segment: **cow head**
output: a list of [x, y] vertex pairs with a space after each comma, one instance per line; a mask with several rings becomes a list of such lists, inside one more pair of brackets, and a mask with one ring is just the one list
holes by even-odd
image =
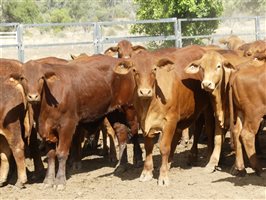
[[203, 57], [201, 59], [194, 61], [191, 63], [184, 69], [186, 73], [192, 74], [197, 73], [201, 71], [203, 75], [203, 79], [201, 85], [202, 89], [203, 89], [209, 92], [213, 92], [215, 89], [220, 83], [223, 78], [225, 68], [233, 68], [233, 67], [230, 62], [227, 61], [222, 55], [217, 52], [213, 51], [208, 51], [210, 52], [205, 53]]
[[169, 59], [163, 58], [157, 61], [155, 57], [151, 55], [147, 52], [143, 52], [139, 54], [132, 57], [132, 59], [121, 62], [114, 68], [115, 73], [122, 74], [126, 74], [130, 72], [132, 72], [135, 81], [136, 89], [138, 97], [145, 98], [151, 98], [155, 93], [156, 74], [159, 67], [160, 68], [166, 68], [169, 70], [173, 70], [172, 66], [173, 62]]
[[130, 42], [126, 40], [122, 40], [116, 45], [118, 46], [108, 48], [104, 53], [105, 55], [114, 56], [117, 54], [118, 56], [118, 58], [128, 58], [132, 57], [132, 55], [141, 51], [141, 50], [145, 50], [147, 49], [139, 45], [133, 46]]
[[51, 70], [52, 71], [47, 70], [43, 70], [48, 66], [51, 66], [48, 64], [44, 64], [34, 61], [30, 61], [24, 64], [22, 73], [18, 74], [19, 73], [13, 73], [10, 78], [11, 79], [18, 82], [18, 84], [22, 85], [26, 98], [26, 100], [30, 103], [37, 103], [41, 101], [41, 97], [44, 86], [49, 82], [51, 82], [57, 79], [55, 73]]

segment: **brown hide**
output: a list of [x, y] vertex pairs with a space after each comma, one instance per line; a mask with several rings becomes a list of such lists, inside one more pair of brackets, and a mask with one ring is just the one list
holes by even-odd
[[228, 84], [231, 73], [237, 69], [239, 64], [250, 60], [250, 58], [242, 57], [238, 56], [237, 52], [230, 50], [223, 50], [210, 50], [205, 53], [201, 59], [194, 61], [188, 65], [184, 70], [188, 73], [202, 73], [203, 77], [201, 84], [202, 88], [209, 92], [211, 96], [212, 105], [215, 112], [215, 147], [207, 167], [214, 171], [218, 164], [220, 158], [221, 148], [223, 140], [223, 136], [229, 127], [229, 101]]
[[222, 44], [226, 45], [229, 50], [236, 50], [242, 45], [246, 42], [244, 41], [237, 36], [235, 35], [231, 35], [231, 36], [224, 38], [222, 38], [218, 41]]
[[176, 128], [183, 129], [189, 126], [209, 104], [209, 99], [207, 93], [200, 88], [200, 75], [191, 75], [185, 74], [183, 70], [186, 65], [193, 60], [198, 59], [203, 55], [204, 51], [200, 47], [194, 46], [178, 49], [170, 53], [166, 51], [163, 53], [154, 55], [152, 52], [141, 52], [135, 55], [130, 59], [131, 65], [119, 66], [114, 70], [121, 74], [132, 73], [134, 77], [136, 85], [136, 89], [134, 95], [134, 105], [136, 109], [141, 128], [145, 136], [146, 159], [140, 180], [145, 181], [152, 179], [153, 162], [152, 161], [152, 152], [153, 146], [152, 137], [155, 132], [161, 131], [162, 135], [160, 139], [160, 148], [162, 156], [162, 162], [159, 179], [159, 185], [165, 185], [169, 184], [168, 175], [168, 159], [170, 152], [170, 147]]
[[34, 61], [30, 61], [24, 64], [23, 68], [23, 72], [19, 77], [23, 86], [27, 100], [35, 105], [35, 113], [40, 115], [35, 117], [40, 135], [49, 142], [58, 143], [56, 151], [52, 150], [48, 151], [48, 159], [52, 164], [50, 165], [46, 175], [45, 183], [54, 184], [52, 177], [54, 173], [54, 164], [55, 152], [60, 162], [57, 181], [60, 186], [65, 185], [65, 162], [68, 155], [72, 137], [78, 122], [88, 122], [96, 120], [115, 109], [123, 105], [131, 104], [132, 100], [132, 91], [135, 86], [128, 75], [120, 75], [114, 74], [112, 67], [120, 60], [107, 56], [91, 56], [95, 59], [85, 62], [77, 62], [73, 61], [65, 65], [53, 64], [45, 64]]
[[66, 60], [61, 58], [53, 57], [44, 57], [46, 58], [41, 58], [34, 61], [42, 63], [57, 64], [66, 64], [69, 62]]
[[123, 41], [118, 42], [117, 46], [111, 47], [106, 50], [105, 50], [104, 54], [109, 56], [113, 56], [117, 53], [118, 54], [118, 58], [129, 58], [133, 55], [141, 51], [146, 50], [146, 48], [142, 46], [139, 45], [133, 46], [132, 43], [126, 40], [121, 40]]
[[257, 40], [259, 41], [256, 41], [249, 43], [244, 44], [237, 49], [243, 51], [244, 56], [249, 56], [254, 57], [255, 54], [258, 53], [264, 52], [266, 49], [266, 42], [262, 40]]
[[230, 77], [231, 93], [230, 109], [231, 125], [231, 130], [233, 134], [234, 138], [236, 153], [235, 170], [233, 173], [237, 175], [240, 174], [246, 173], [243, 158], [243, 153], [241, 144], [240, 140], [243, 142], [245, 150], [248, 156], [251, 166], [256, 172], [259, 175], [262, 171], [262, 169], [256, 155], [255, 148], [255, 136], [259, 128], [262, 117], [266, 115], [266, 94], [265, 90], [266, 80], [266, 64], [260, 61], [261, 65], [258, 65], [258, 61], [254, 61], [246, 64], [246, 66], [241, 68]]
[[[24, 143], [22, 138], [24, 135], [24, 129], [25, 131], [24, 123], [25, 113], [26, 115], [25, 105], [22, 88], [12, 79], [9, 77], [12, 73], [21, 71], [22, 64], [15, 60], [4, 59], [0, 59], [0, 95], [0, 133], [6, 138], [7, 142], [10, 147], [15, 159], [17, 166], [17, 170], [18, 176], [17, 185], [22, 186], [27, 181], [25, 161], [24, 152]], [[6, 181], [9, 168], [8, 167], [8, 157], [10, 156], [9, 147], [5, 145], [1, 147], [1, 159], [6, 159], [2, 161], [4, 166], [4, 162], [7, 167], [5, 171], [1, 171], [0, 184], [1, 185]], [[4, 138], [1, 138], [0, 145], [2, 145]]]

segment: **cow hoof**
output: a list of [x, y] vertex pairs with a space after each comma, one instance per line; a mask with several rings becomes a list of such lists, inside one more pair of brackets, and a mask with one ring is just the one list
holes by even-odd
[[58, 190], [56, 191], [61, 191], [65, 190], [66, 186], [63, 184], [57, 184], [59, 185], [54, 185], [54, 189]]
[[20, 182], [17, 182], [15, 185], [17, 188], [22, 189], [26, 188], [24, 183]]
[[153, 176], [152, 176], [151, 172], [142, 172], [142, 173], [139, 179], [140, 182], [144, 182], [152, 180]]
[[82, 163], [80, 162], [73, 162], [72, 169], [73, 171], [77, 171], [82, 169]]
[[167, 186], [171, 183], [170, 182], [168, 177], [161, 178], [161, 176], [158, 180], [158, 185], [161, 186]]
[[204, 169], [205, 172], [207, 173], [211, 173], [215, 172], [218, 166], [214, 165], [210, 165], [208, 164]]
[[187, 165], [191, 166], [195, 166], [197, 162], [197, 154], [194, 154], [190, 153], [188, 157], [187, 164]]
[[45, 170], [41, 170], [40, 172], [34, 172], [34, 174], [30, 177], [30, 181], [31, 180], [35, 182], [41, 180], [43, 180], [45, 176]]
[[127, 166], [125, 165], [118, 165], [115, 169], [114, 173], [116, 174], [120, 174], [125, 172], [127, 170]]
[[44, 190], [49, 188], [53, 188], [53, 184], [47, 183], [43, 183], [40, 187], [41, 190]]
[[235, 168], [235, 166], [233, 166], [230, 171], [230, 174], [234, 176], [243, 177], [247, 174], [246, 169], [244, 169], [240, 170]]
[[0, 187], [3, 187], [6, 182], [6, 180], [0, 180]]
[[143, 167], [144, 163], [142, 160], [137, 160], [139, 161], [134, 162], [134, 167], [137, 168]]

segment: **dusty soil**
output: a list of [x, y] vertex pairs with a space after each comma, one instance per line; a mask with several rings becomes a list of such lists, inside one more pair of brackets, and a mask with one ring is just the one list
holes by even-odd
[[[234, 161], [234, 155], [230, 154], [228, 144], [224, 145], [223, 149], [224, 155], [221, 164], [221, 170], [213, 173], [206, 172], [204, 168], [206, 161], [207, 148], [205, 144], [199, 144], [199, 154], [196, 166], [190, 167], [187, 163], [191, 141], [186, 148], [182, 143], [176, 149], [172, 166], [169, 173], [170, 185], [166, 187], [161, 187], [157, 185], [158, 174], [161, 158], [159, 151], [158, 144], [155, 145], [154, 152], [154, 178], [148, 182], [139, 182], [139, 177], [143, 168], [134, 168], [132, 154], [132, 145], [128, 144], [128, 150], [129, 162], [127, 171], [119, 174], [114, 174], [114, 164], [110, 163], [106, 158], [99, 156], [87, 156], [82, 161], [82, 166], [81, 170], [73, 171], [68, 170], [67, 188], [63, 191], [56, 191], [54, 188], [42, 189], [42, 183], [27, 183], [25, 189], [18, 189], [12, 181], [7, 185], [0, 189], [0, 199], [266, 199], [266, 172], [265, 145], [264, 148], [264, 158], [261, 159], [264, 168], [263, 176], [259, 177], [255, 175], [251, 168], [247, 168], [248, 174], [244, 177], [235, 177], [230, 174], [230, 169]], [[32, 162], [27, 159], [27, 164], [30, 171], [32, 170]], [[145, 155], [143, 143], [141, 143], [144, 157]]]

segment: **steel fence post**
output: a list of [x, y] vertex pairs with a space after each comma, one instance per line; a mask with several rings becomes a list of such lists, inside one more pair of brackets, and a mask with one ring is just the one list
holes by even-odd
[[256, 40], [260, 40], [260, 18], [261, 17], [257, 16], [255, 18], [255, 32]]
[[18, 60], [21, 60], [19, 61], [24, 62], [24, 51], [23, 36], [23, 24], [19, 24], [16, 29], [17, 33], [16, 31], [16, 36], [18, 51]]

